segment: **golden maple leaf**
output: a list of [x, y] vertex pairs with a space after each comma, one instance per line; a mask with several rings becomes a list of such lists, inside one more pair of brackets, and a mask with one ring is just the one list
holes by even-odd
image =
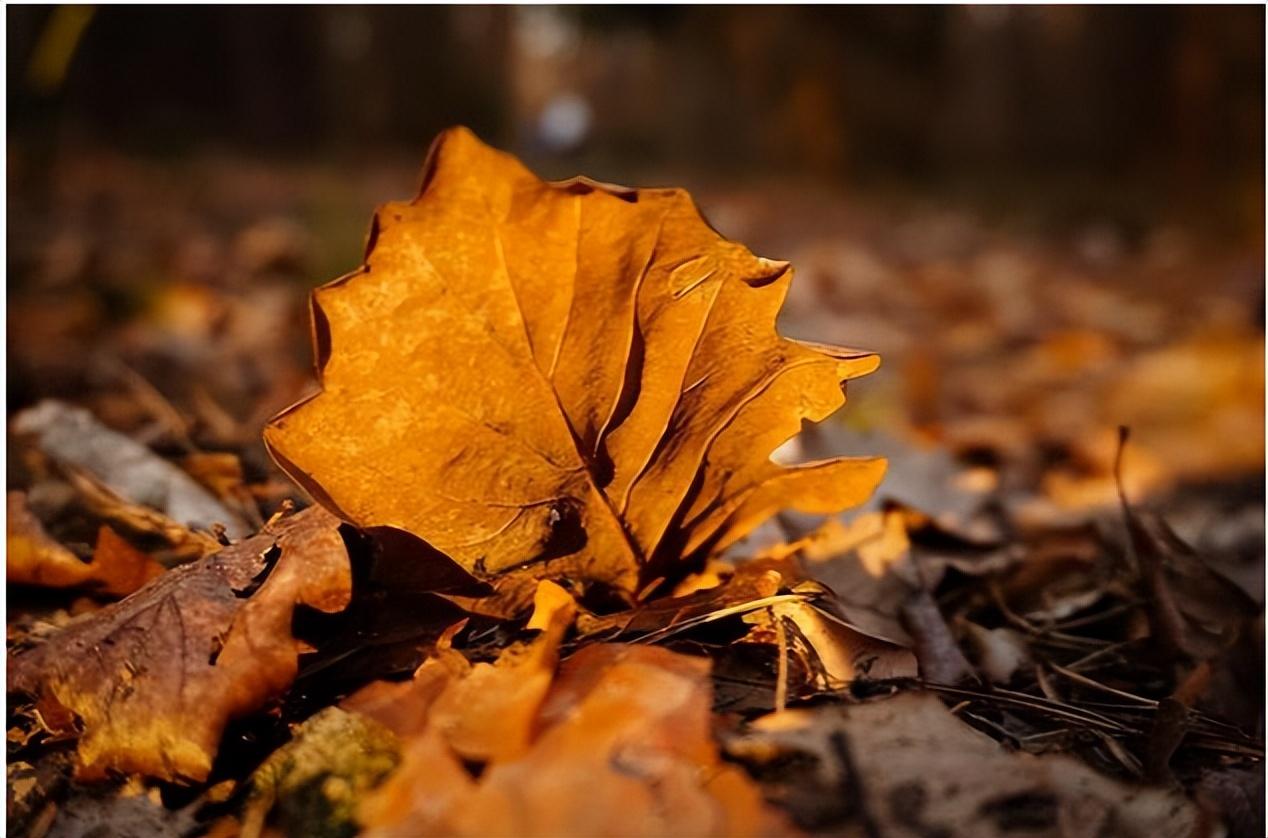
[[723, 549], [782, 507], [829, 514], [868, 497], [884, 469], [884, 460], [839, 458], [784, 469], [768, 457], [807, 420], [820, 421], [844, 403], [841, 381], [871, 372], [879, 363], [872, 353], [802, 343], [780, 337], [773, 326], [793, 275], [789, 264], [760, 258], [713, 231], [684, 190], [630, 190], [581, 179], [544, 183], [513, 157], [485, 146], [466, 128], [442, 133], [431, 149], [417, 199], [381, 206], [373, 220], [364, 267], [314, 291], [312, 309], [321, 392], [276, 416], [265, 430], [265, 442], [281, 467], [326, 507], [355, 525], [397, 527], [418, 536], [481, 578], [523, 576], [599, 581], [627, 592], [686, 561]]

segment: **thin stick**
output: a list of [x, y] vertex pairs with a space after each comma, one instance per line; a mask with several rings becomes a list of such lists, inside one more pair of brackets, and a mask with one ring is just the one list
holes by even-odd
[[1075, 682], [1087, 687], [1111, 694], [1143, 706], [1152, 707], [1158, 707], [1158, 701], [1138, 696], [1106, 685], [1056, 664], [1051, 662], [1049, 666], [1056, 672]]
[[656, 642], [683, 631], [723, 618], [756, 610], [765, 607], [785, 602], [803, 601], [809, 597], [801, 594], [781, 594], [762, 598], [723, 608], [698, 617], [690, 618], [680, 623], [649, 633], [630, 642], [647, 643]]
[[771, 607], [768, 612], [775, 626], [778, 649], [778, 666], [774, 700], [774, 708], [776, 712], [781, 712], [786, 708], [787, 698], [788, 658], [788, 648], [786, 632], [782, 616], [776, 614], [775, 609]]

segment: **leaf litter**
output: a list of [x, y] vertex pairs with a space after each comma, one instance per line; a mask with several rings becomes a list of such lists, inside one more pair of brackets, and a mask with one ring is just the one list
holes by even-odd
[[[614, 834], [1247, 835], [1262, 833], [1262, 725], [1262, 605], [1151, 512], [1122, 500], [1116, 517], [1103, 511], [1105, 472], [1076, 486], [1040, 477], [1022, 492], [1001, 464], [967, 425], [948, 425], [943, 449], [926, 444], [866, 506], [884, 461], [838, 456], [868, 444], [824, 420], [843, 403], [841, 383], [875, 369], [875, 355], [781, 338], [773, 329], [792, 271], [719, 236], [681, 190], [626, 190], [581, 179], [549, 184], [461, 129], [437, 141], [418, 198], [378, 210], [363, 267], [314, 294], [312, 327], [322, 389], [271, 421], [264, 437], [278, 463], [318, 504], [295, 514], [255, 437], [271, 403], [301, 395], [302, 379], [271, 366], [278, 389], [241, 420], [216, 401], [235, 386], [212, 376], [172, 402], [136, 372], [122, 378], [132, 401], [95, 400], [107, 423], [70, 404], [46, 401], [12, 420], [22, 462], [9, 498], [9, 577], [31, 600], [10, 614], [10, 821], [31, 834], [73, 834], [91, 829], [222, 835]], [[184, 324], [243, 313], [185, 288], [129, 349], [148, 358]], [[1087, 341], [1068, 341], [1021, 360], [1036, 380], [1061, 376]], [[1177, 474], [1206, 474], [1250, 457], [1242, 451], [1189, 455]], [[299, 243], [287, 238], [283, 258], [253, 256], [242, 265], [262, 276], [294, 269]], [[1149, 450], [1186, 425], [1141, 413]], [[1137, 463], [1119, 441], [1111, 497], [1122, 496]], [[1212, 383], [1203, 398], [1236, 400], [1246, 372]], [[767, 455], [800, 431], [792, 459]], [[892, 437], [878, 449], [905, 456]]]

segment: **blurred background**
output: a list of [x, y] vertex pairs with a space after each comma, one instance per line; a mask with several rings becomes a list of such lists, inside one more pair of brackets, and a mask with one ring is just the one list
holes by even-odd
[[850, 388], [851, 405], [786, 454], [884, 453], [894, 461], [884, 492], [941, 516], [967, 515], [965, 498], [1002, 498], [1024, 524], [1113, 504], [1117, 426], [1133, 427], [1124, 476], [1136, 497], [1164, 498], [1187, 537], [1263, 565], [1264, 15], [1263, 7], [317, 7], [9, 7], [8, 9], [8, 410], [51, 396], [70, 398], [161, 451], [187, 445], [238, 452], [259, 493], [285, 495], [257, 442], [264, 419], [311, 387], [304, 289], [356, 267], [373, 206], [412, 195], [424, 150], [438, 129], [461, 122], [553, 178], [582, 172], [604, 181], [690, 187], [715, 227], [762, 255], [791, 260], [799, 273], [781, 328], [794, 336], [864, 346], [883, 354], [882, 371]]

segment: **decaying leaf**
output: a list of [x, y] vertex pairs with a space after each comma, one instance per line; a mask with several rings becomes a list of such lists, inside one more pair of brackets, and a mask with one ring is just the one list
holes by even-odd
[[464, 758], [478, 761], [511, 759], [523, 753], [532, 739], [534, 718], [551, 685], [561, 642], [576, 610], [570, 601], [555, 609], [547, 619], [544, 631], [532, 644], [506, 648], [494, 663], [478, 663], [438, 695], [429, 712], [430, 723], [440, 731], [451, 748]]
[[40, 644], [9, 658], [9, 689], [63, 706], [78, 717], [84, 731], [79, 743], [77, 774], [81, 779], [100, 778], [109, 770], [140, 773], [167, 780], [201, 780], [207, 776], [226, 722], [253, 711], [283, 691], [295, 677], [299, 647], [290, 630], [293, 611], [298, 603], [331, 613], [345, 607], [351, 594], [351, 574], [337, 519], [322, 510], [312, 508], [285, 519], [262, 532], [202, 560], [169, 571], [127, 599], [80, 618]]
[[566, 661], [535, 717], [539, 732], [528, 749], [516, 758], [492, 760], [477, 779], [470, 776], [446, 745], [444, 736], [432, 726], [406, 745], [400, 770], [366, 800], [362, 813], [369, 836], [438, 835], [751, 835], [788, 834], [791, 828], [765, 806], [755, 785], [739, 770], [720, 761], [710, 733], [710, 692], [707, 661], [655, 648], [602, 644], [589, 646]]
[[195, 529], [180, 523], [148, 505], [127, 500], [114, 492], [107, 485], [91, 475], [72, 466], [64, 466], [62, 470], [69, 484], [87, 509], [95, 516], [124, 531], [157, 538], [169, 544], [169, 555], [175, 560], [188, 561], [216, 553], [224, 544], [211, 532]]
[[179, 838], [201, 832], [196, 816], [199, 806], [205, 801], [200, 798], [178, 809], [169, 809], [163, 805], [159, 790], [137, 781], [128, 781], [117, 787], [85, 786], [72, 786], [68, 798], [56, 805], [56, 816], [43, 838], [83, 838], [87, 836], [146, 836], [150, 838]]
[[224, 527], [227, 535], [236, 539], [249, 533], [246, 524], [182, 470], [160, 458], [143, 445], [102, 425], [86, 410], [53, 400], [47, 400], [18, 414], [12, 421], [12, 429], [17, 434], [33, 436], [42, 452], [59, 463], [87, 473], [125, 500], [149, 506], [182, 525], [206, 529], [218, 524]]
[[464, 128], [442, 134], [428, 159], [421, 194], [411, 202], [387, 204], [375, 215], [364, 268], [315, 291], [312, 301], [316, 351], [323, 391], [278, 416], [266, 430], [266, 441], [278, 464], [328, 508], [354, 524], [409, 530], [484, 579], [531, 565], [526, 575], [602, 582], [628, 593], [689, 557], [720, 551], [781, 507], [828, 514], [869, 496], [885, 465], [880, 460], [839, 458], [784, 469], [767, 456], [807, 421], [820, 421], [843, 404], [841, 382], [876, 369], [874, 354], [784, 340], [773, 327], [793, 274], [788, 264], [762, 259], [716, 234], [681, 190], [625, 190], [582, 179], [545, 184], [510, 156], [484, 146]]
[[1212, 568], [1188, 545], [1178, 538], [1162, 519], [1156, 515], [1132, 511], [1127, 514], [1128, 534], [1140, 578], [1138, 583], [1146, 603], [1151, 631], [1162, 649], [1172, 654], [1183, 654], [1198, 660], [1209, 659], [1233, 645], [1260, 609], [1244, 591]]
[[898, 504], [889, 504], [884, 511], [857, 515], [847, 524], [833, 518], [793, 546], [803, 574], [829, 586], [837, 595], [838, 604], [849, 621], [870, 634], [914, 646], [904, 610], [921, 591], [935, 589], [948, 569], [975, 576], [998, 572], [1015, 564], [1022, 558], [1015, 549], [992, 542], [976, 542], [944, 528], [917, 510]]
[[99, 529], [97, 542], [91, 563], [82, 561], [74, 553], [51, 537], [31, 511], [22, 492], [12, 491], [7, 496], [7, 543], [6, 574], [8, 582], [51, 588], [84, 588], [109, 596], [126, 596], [163, 572], [164, 568], [144, 553], [138, 550], [105, 525]]
[[822, 585], [802, 577], [793, 561], [771, 557], [750, 560], [735, 567], [714, 564], [717, 584], [684, 595], [659, 599], [631, 610], [603, 616], [584, 614], [578, 618], [578, 631], [583, 637], [642, 642], [661, 641], [729, 619], [752, 625], [743, 642], [779, 646], [779, 656], [798, 655], [810, 680], [803, 686], [813, 693], [839, 690], [855, 680], [910, 677], [916, 675], [915, 660], [900, 641], [888, 635], [867, 631], [844, 617], [834, 593]]
[[1010, 753], [951, 714], [938, 699], [929, 694], [905, 693], [888, 699], [855, 705], [786, 711], [759, 719], [748, 734], [728, 741], [727, 752], [761, 770], [779, 765], [804, 767], [785, 774], [777, 793], [804, 826], [842, 830], [852, 823], [860, 835], [1003, 836], [1020, 834], [1050, 836], [1123, 836], [1127, 838], [1179, 838], [1203, 834], [1203, 814], [1178, 791], [1126, 785], [1099, 774], [1071, 757]]
[[472, 669], [471, 665], [461, 653], [451, 648], [452, 637], [465, 626], [465, 620], [450, 627], [437, 642], [433, 653], [415, 672], [413, 678], [407, 682], [374, 681], [358, 690], [339, 704], [343, 709], [361, 714], [387, 728], [402, 738], [417, 736], [427, 727], [429, 709], [442, 692]]
[[859, 679], [877, 680], [916, 677], [916, 660], [912, 653], [898, 643], [862, 632], [827, 609], [828, 603], [813, 604], [806, 600], [780, 602], [766, 609], [748, 613], [744, 619], [757, 625], [757, 629], [784, 634], [784, 646], [796, 649], [807, 658], [807, 669], [813, 680], [812, 685], [816, 691], [836, 691]]

